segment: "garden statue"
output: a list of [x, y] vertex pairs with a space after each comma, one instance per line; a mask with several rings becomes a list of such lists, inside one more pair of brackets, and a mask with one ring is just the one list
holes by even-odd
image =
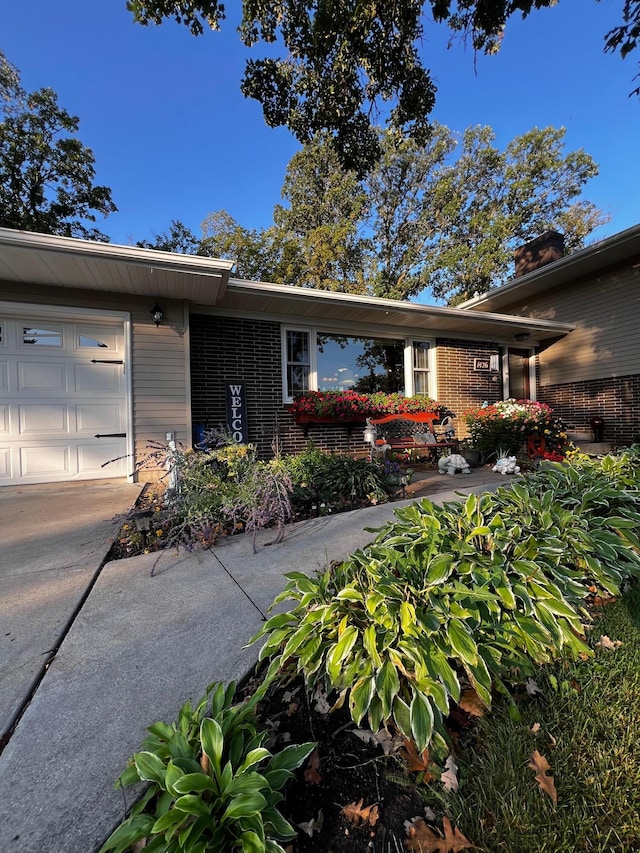
[[440, 474], [447, 474], [454, 475], [458, 470], [465, 474], [471, 474], [471, 470], [469, 464], [465, 458], [458, 454], [451, 454], [446, 456], [442, 456], [438, 461], [438, 469]]
[[520, 473], [520, 468], [516, 463], [516, 456], [511, 456], [509, 457], [503, 457], [499, 458], [494, 466], [493, 465], [492, 471], [503, 475]]

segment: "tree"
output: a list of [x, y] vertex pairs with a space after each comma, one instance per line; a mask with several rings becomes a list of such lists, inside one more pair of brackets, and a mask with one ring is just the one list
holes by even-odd
[[[610, 52], [619, 51], [622, 59], [636, 49], [640, 40], [640, 0], [625, 0], [623, 11], [623, 23], [607, 33], [605, 44], [605, 51]], [[640, 96], [640, 85], [630, 93]], [[639, 72], [634, 79], [640, 78]]]
[[513, 272], [513, 249], [551, 229], [563, 232], [568, 253], [581, 248], [590, 233], [609, 219], [581, 194], [587, 182], [599, 172], [596, 163], [582, 150], [564, 153], [566, 129], [535, 128], [515, 138], [501, 151], [495, 144], [495, 133], [487, 126], [470, 127], [461, 135], [435, 123], [426, 145], [420, 145], [395, 131], [377, 131], [382, 157], [364, 182], [342, 166], [326, 134], [295, 154], [288, 165], [281, 195], [289, 206], [275, 205], [273, 225], [263, 230], [244, 229], [225, 210], [210, 214], [203, 224], [203, 239], [186, 238], [174, 222], [168, 235], [160, 235], [151, 247], [236, 259], [238, 277], [407, 300], [427, 290], [437, 299], [453, 304], [502, 284]]
[[96, 222], [97, 212], [105, 216], [117, 210], [108, 187], [95, 185], [94, 155], [92, 151], [72, 136], [78, 132], [79, 119], [60, 107], [55, 92], [46, 87], [28, 95], [21, 87], [18, 73], [0, 52], [0, 113], [3, 117], [0, 127], [0, 226], [44, 233], [98, 240], [108, 242], [108, 237], [96, 229], [87, 227], [86, 222]]
[[454, 304], [503, 283], [512, 270], [514, 248], [550, 230], [559, 230], [565, 235], [565, 245], [568, 252], [581, 248], [587, 236], [597, 227], [607, 222], [609, 217], [590, 202], [579, 198], [585, 184], [599, 173], [597, 165], [583, 149], [563, 154], [565, 128], [535, 128], [513, 139], [501, 153], [494, 145], [495, 135], [489, 127], [467, 128], [462, 140], [460, 156], [443, 177], [449, 201], [449, 220], [428, 254], [429, 282], [433, 296]]
[[212, 257], [233, 258], [236, 262], [235, 272], [238, 277], [250, 280], [270, 281], [280, 283], [290, 283], [296, 280], [300, 270], [300, 249], [296, 242], [289, 240], [281, 230], [273, 226], [266, 229], [247, 229], [238, 224], [226, 210], [210, 213], [202, 223], [203, 237], [198, 254], [205, 254]]
[[375, 295], [392, 298], [405, 299], [426, 289], [430, 285], [431, 266], [425, 262], [429, 251], [449, 224], [451, 200], [445, 176], [445, 164], [456, 148], [455, 136], [448, 128], [435, 123], [428, 141], [423, 147], [393, 131], [387, 131], [380, 136], [382, 156], [368, 177], [366, 185], [369, 198], [369, 223], [375, 255], [375, 272], [371, 279], [371, 286]]
[[277, 204], [274, 210], [274, 220], [284, 239], [297, 245], [299, 249], [297, 268], [291, 271], [297, 275], [298, 283], [322, 289], [363, 293], [367, 290], [369, 250], [361, 231], [368, 202], [367, 195], [354, 173], [343, 169], [331, 144], [326, 137], [319, 137], [295, 154], [288, 164], [281, 195], [289, 204], [288, 208]]
[[7, 102], [17, 98], [20, 90], [20, 79], [18, 70], [8, 61], [2, 51], [0, 51], [0, 99]]
[[[246, 47], [262, 42], [269, 45], [279, 42], [281, 57], [248, 60], [241, 88], [244, 94], [261, 102], [266, 123], [272, 127], [286, 125], [300, 142], [309, 143], [319, 132], [328, 132], [344, 166], [363, 176], [380, 156], [379, 139], [372, 124], [384, 110], [390, 127], [419, 142], [427, 141], [429, 115], [434, 105], [436, 88], [418, 52], [424, 37], [424, 18], [445, 24], [471, 42], [475, 51], [497, 52], [509, 17], [519, 12], [524, 18], [533, 10], [555, 5], [558, 0], [379, 0], [370, 3], [351, 0], [243, 0], [239, 34]], [[201, 35], [206, 28], [219, 29], [225, 16], [221, 0], [127, 0], [127, 6], [137, 22], [147, 25], [171, 18], [188, 26], [194, 35]], [[635, 48], [640, 34], [640, 0], [625, 0], [622, 24], [606, 34], [605, 50], [619, 51], [623, 57]]]
[[136, 246], [154, 250], [182, 254], [203, 254], [200, 250], [201, 246], [201, 242], [186, 225], [179, 220], [172, 220], [171, 224], [168, 231], [164, 233], [154, 235], [154, 241], [141, 240], [136, 242]]
[[[324, 286], [316, 276], [317, 266], [323, 263], [322, 244], [313, 243], [314, 235], [335, 234], [348, 250], [341, 270], [340, 289], [398, 299], [412, 298], [429, 289], [435, 298], [453, 303], [503, 283], [511, 272], [514, 247], [552, 229], [563, 231], [569, 252], [581, 247], [590, 232], [608, 220], [593, 204], [579, 198], [585, 183], [599, 171], [591, 157], [583, 151], [563, 153], [565, 129], [535, 128], [513, 139], [502, 152], [495, 145], [495, 136], [490, 127], [469, 127], [460, 138], [446, 127], [435, 124], [427, 145], [421, 146], [393, 131], [380, 132], [381, 158], [363, 186], [352, 172], [343, 171], [326, 139], [317, 141], [294, 156], [289, 166], [283, 193], [291, 202], [285, 218], [277, 206], [274, 218], [301, 240], [306, 267], [299, 282]], [[330, 251], [327, 268], [332, 272]]]

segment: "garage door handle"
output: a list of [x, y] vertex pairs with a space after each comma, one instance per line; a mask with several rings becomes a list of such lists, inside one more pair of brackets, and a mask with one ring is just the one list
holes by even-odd
[[92, 358], [91, 363], [96, 364], [100, 363], [105, 364], [120, 364], [118, 365], [124, 364], [124, 360], [105, 360], [93, 359]]
[[117, 437], [119, 438], [126, 437], [126, 433], [122, 433], [98, 434], [97, 434], [93, 437], [98, 438], [106, 438], [106, 437], [110, 438]]

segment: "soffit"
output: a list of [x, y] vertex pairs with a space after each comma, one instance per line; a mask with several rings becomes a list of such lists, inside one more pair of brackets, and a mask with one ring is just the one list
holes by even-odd
[[146, 249], [43, 235], [0, 228], [0, 282], [60, 287], [111, 293], [120, 293], [153, 298], [176, 299], [196, 301], [211, 305], [216, 304], [223, 295], [233, 262], [215, 259], [175, 254]]
[[419, 331], [430, 335], [463, 336], [507, 340], [516, 334], [525, 333], [530, 335], [530, 344], [564, 336], [575, 328], [572, 324], [480, 312], [470, 312], [455, 308], [437, 307], [405, 302], [287, 286], [243, 281], [231, 278], [220, 307], [231, 312], [259, 316], [269, 315], [285, 322], [290, 318], [292, 322], [313, 324], [334, 322], [342, 325], [367, 326], [387, 326]]

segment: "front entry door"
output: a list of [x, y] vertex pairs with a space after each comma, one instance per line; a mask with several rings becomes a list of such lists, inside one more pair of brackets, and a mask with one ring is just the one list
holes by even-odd
[[520, 399], [530, 399], [531, 392], [530, 383], [530, 367], [529, 363], [530, 355], [530, 351], [526, 349], [510, 349], [508, 353], [509, 398]]

